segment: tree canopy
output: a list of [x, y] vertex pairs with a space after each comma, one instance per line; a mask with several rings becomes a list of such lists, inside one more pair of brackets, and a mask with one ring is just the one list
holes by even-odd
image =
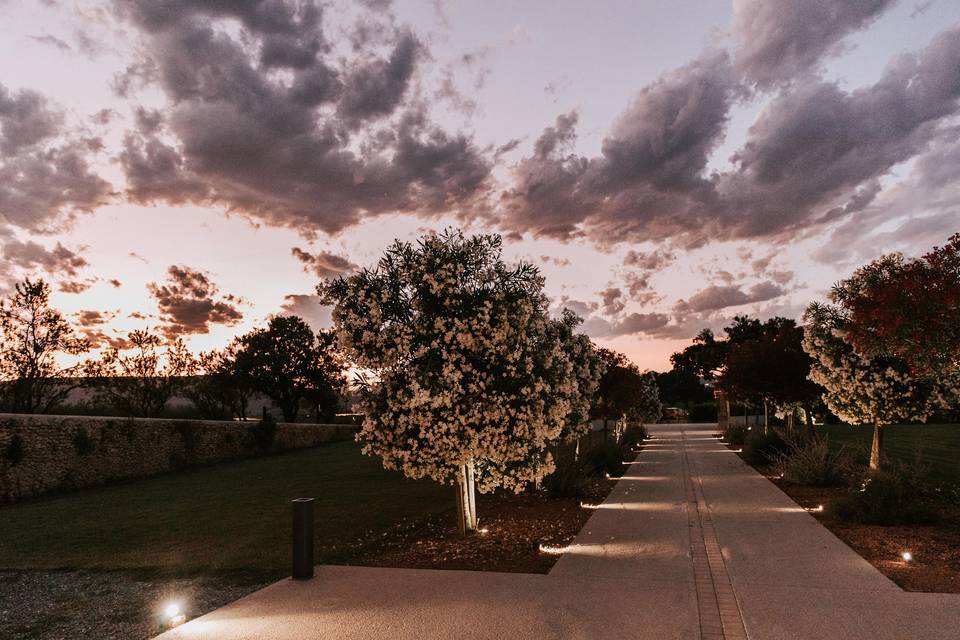
[[60, 312], [50, 306], [50, 286], [44, 281], [27, 278], [17, 283], [11, 297], [0, 302], [0, 377], [2, 394], [11, 411], [22, 413], [42, 413], [48, 411], [66, 398], [70, 391], [80, 384], [74, 378], [79, 372], [79, 366], [61, 367], [56, 360], [58, 354], [78, 355], [90, 349], [89, 341], [79, 337]]
[[416, 244], [398, 241], [389, 247], [376, 266], [320, 285], [318, 290], [324, 303], [332, 304], [337, 342], [350, 360], [370, 373], [364, 380], [361, 405], [365, 418], [360, 436], [366, 453], [380, 456], [386, 467], [401, 470], [412, 478], [429, 477], [441, 483], [456, 483], [462, 487], [461, 524], [468, 531], [477, 524], [472, 495], [473, 482], [482, 492], [502, 487], [517, 491], [549, 474], [554, 467], [548, 446], [574, 431], [571, 424], [585, 417], [600, 369], [588, 340], [573, 331], [578, 319], [571, 313], [558, 320], [549, 318], [541, 273], [531, 264], [508, 265], [502, 258], [499, 235], [466, 236], [456, 231], [422, 237]]

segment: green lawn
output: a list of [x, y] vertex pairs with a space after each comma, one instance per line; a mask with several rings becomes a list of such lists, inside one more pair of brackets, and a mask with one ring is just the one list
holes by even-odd
[[346, 562], [393, 525], [453, 509], [454, 490], [426, 481], [411, 481], [382, 469], [379, 459], [362, 456], [356, 443], [343, 441], [318, 448], [180, 472], [141, 481], [78, 492], [0, 508], [0, 569], [139, 569], [174, 575], [239, 574], [255, 579], [275, 578], [290, 570], [290, 498], [314, 496], [318, 562]]
[[[916, 459], [918, 455], [930, 467], [931, 475], [934, 479], [946, 481], [960, 482], [960, 424], [926, 424], [924, 425], [893, 425], [887, 428], [883, 443], [885, 454], [892, 459], [910, 462]], [[866, 463], [869, 457], [869, 450], [872, 440], [872, 427], [864, 426], [832, 425], [817, 426], [818, 431], [826, 434], [833, 445], [838, 446], [843, 445], [855, 454], [860, 461]]]

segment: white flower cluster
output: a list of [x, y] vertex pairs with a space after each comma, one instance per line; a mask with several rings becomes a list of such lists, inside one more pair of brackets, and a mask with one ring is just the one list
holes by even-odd
[[884, 425], [902, 422], [924, 422], [936, 409], [949, 407], [952, 401], [960, 395], [960, 382], [956, 377], [922, 378], [913, 377], [905, 363], [893, 358], [861, 357], [844, 338], [842, 319], [835, 308], [827, 305], [813, 304], [804, 315], [804, 348], [813, 360], [809, 378], [825, 388], [824, 400], [832, 412], [849, 424], [875, 424]]
[[426, 237], [416, 246], [397, 242], [375, 268], [322, 285], [319, 293], [333, 306], [336, 339], [349, 361], [375, 373], [376, 382], [366, 386], [361, 409], [366, 416], [359, 437], [367, 454], [379, 455], [387, 468], [398, 469], [411, 478], [429, 477], [439, 482], [452, 483], [460, 466], [472, 460], [477, 472], [477, 487], [484, 492], [500, 486], [518, 491], [554, 470], [548, 446], [585, 426], [591, 398], [601, 373], [589, 339], [573, 332], [576, 322], [568, 316], [556, 321], [547, 316], [542, 277], [532, 266], [509, 267], [500, 260], [499, 239], [492, 236], [465, 237], [456, 234]]

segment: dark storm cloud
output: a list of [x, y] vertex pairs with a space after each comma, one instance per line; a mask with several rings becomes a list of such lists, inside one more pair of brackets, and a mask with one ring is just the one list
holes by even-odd
[[815, 68], [824, 57], [838, 51], [840, 43], [845, 36], [864, 27], [894, 4], [894, 0], [735, 0], [733, 34], [736, 44], [735, 59], [737, 68], [751, 81], [762, 87], [766, 87], [791, 80]]
[[171, 337], [188, 334], [207, 333], [211, 324], [234, 325], [242, 319], [243, 315], [237, 307], [241, 300], [231, 295], [221, 296], [218, 287], [209, 279], [208, 275], [185, 266], [172, 265], [168, 269], [168, 278], [165, 284], [149, 283], [147, 288], [151, 295], [156, 299], [161, 321], [165, 323], [164, 333]]
[[725, 127], [730, 102], [739, 89], [726, 53], [710, 51], [691, 63], [668, 73], [642, 90], [614, 124], [602, 143], [602, 155], [594, 158], [579, 157], [568, 150], [576, 136], [577, 113], [564, 114], [536, 140], [533, 155], [520, 161], [515, 169], [515, 186], [504, 194], [507, 229], [567, 239], [580, 234], [584, 228], [597, 240], [632, 237], [662, 239], [703, 227], [703, 207], [711, 198], [711, 183], [704, 175], [708, 157], [720, 140]]
[[1, 249], [3, 258], [8, 263], [30, 271], [40, 268], [51, 274], [60, 274], [68, 276], [76, 276], [79, 270], [89, 265], [82, 256], [58, 243], [53, 249], [49, 249], [39, 243], [28, 241], [9, 240], [3, 244]]
[[[133, 198], [225, 204], [231, 209], [310, 232], [316, 229], [334, 233], [368, 215], [394, 211], [430, 214], [465, 208], [486, 192], [491, 163], [466, 134], [449, 134], [431, 123], [424, 106], [408, 94], [426, 48], [413, 33], [392, 27], [370, 33], [352, 61], [327, 53], [320, 11], [314, 4], [273, 0], [266, 2], [206, 2], [181, 0], [166, 2], [141, 2], [124, 5], [120, 12], [145, 31], [148, 58], [169, 101], [166, 123], [153, 132], [139, 128], [129, 133], [121, 159]], [[223, 17], [239, 20], [244, 32], [236, 37], [216, 28]]]
[[90, 211], [106, 201], [111, 186], [91, 170], [88, 158], [102, 146], [97, 140], [71, 137], [71, 132], [66, 130], [61, 112], [49, 104], [46, 98], [37, 92], [25, 89], [13, 94], [0, 84], [0, 220], [30, 230], [48, 230], [59, 216], [77, 211]]
[[309, 271], [324, 279], [336, 277], [351, 272], [358, 266], [345, 258], [332, 253], [323, 251], [313, 254], [307, 252], [299, 248], [295, 247], [290, 251], [303, 265], [305, 271]]

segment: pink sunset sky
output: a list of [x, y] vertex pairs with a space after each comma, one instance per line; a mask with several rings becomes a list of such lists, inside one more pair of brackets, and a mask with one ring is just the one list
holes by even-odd
[[704, 327], [721, 328], [736, 314], [795, 316], [855, 267], [888, 251], [920, 254], [960, 229], [960, 3], [827, 0], [536, 2], [216, 0], [42, 1], [0, 0], [0, 253], [5, 288], [24, 275], [41, 275], [55, 286], [54, 303], [102, 347], [132, 329], [149, 327], [182, 337], [197, 351], [218, 347], [277, 313], [297, 313], [317, 327], [329, 326], [329, 314], [312, 296], [317, 281], [374, 263], [388, 243], [450, 226], [504, 234], [507, 259], [532, 261], [542, 269], [554, 306], [577, 310], [596, 343], [623, 351], [643, 368], [668, 369], [668, 357]]

